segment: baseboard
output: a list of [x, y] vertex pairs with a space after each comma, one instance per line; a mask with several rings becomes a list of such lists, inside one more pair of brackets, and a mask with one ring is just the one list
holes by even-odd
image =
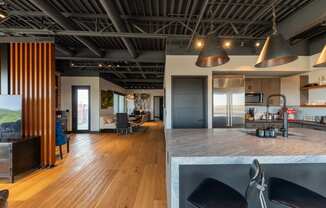
[[116, 133], [116, 129], [100, 129], [100, 132], [103, 133]]

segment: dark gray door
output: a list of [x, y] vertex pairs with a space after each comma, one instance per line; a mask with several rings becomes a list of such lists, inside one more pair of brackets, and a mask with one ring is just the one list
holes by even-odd
[[173, 128], [206, 128], [207, 126], [206, 99], [207, 77], [173, 77], [172, 80], [172, 124]]

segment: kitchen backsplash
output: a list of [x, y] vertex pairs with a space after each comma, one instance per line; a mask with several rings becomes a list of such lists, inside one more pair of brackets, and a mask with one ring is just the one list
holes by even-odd
[[[293, 108], [297, 110], [296, 119], [301, 120], [308, 119], [312, 117], [313, 118], [317, 116], [318, 117], [322, 116], [326, 116], [326, 108], [313, 108], [294, 106], [288, 106], [289, 108]], [[246, 106], [246, 112], [250, 111], [249, 110], [249, 108], [255, 108], [255, 114], [260, 115], [266, 112], [266, 107], [264, 106]], [[269, 112], [272, 113], [277, 113], [280, 109], [282, 107], [276, 107], [274, 106], [269, 108]], [[256, 118], [256, 115], [255, 116]]]

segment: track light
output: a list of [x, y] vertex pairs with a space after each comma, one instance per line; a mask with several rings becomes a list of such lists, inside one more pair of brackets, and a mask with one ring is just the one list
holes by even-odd
[[225, 41], [224, 46], [226, 48], [230, 48], [231, 46], [231, 41]]
[[200, 39], [197, 39], [195, 42], [195, 48], [198, 49], [202, 49], [204, 45], [204, 41]]
[[9, 16], [7, 11], [3, 10], [0, 9], [0, 23], [2, 23], [6, 20], [7, 20]]

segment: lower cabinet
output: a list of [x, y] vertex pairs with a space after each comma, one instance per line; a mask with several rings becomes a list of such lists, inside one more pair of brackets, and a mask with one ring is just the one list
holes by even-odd
[[14, 176], [24, 172], [32, 169], [39, 168], [41, 163], [40, 137], [34, 137], [24, 138], [26, 137], [18, 139], [0, 139], [0, 178], [4, 178], [14, 182]]

